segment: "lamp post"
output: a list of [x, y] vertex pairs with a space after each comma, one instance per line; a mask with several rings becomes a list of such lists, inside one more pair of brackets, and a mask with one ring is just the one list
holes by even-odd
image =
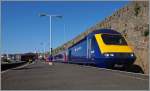
[[46, 16], [50, 18], [49, 19], [50, 24], [49, 22], [50, 26], [50, 52], [52, 58], [52, 45], [51, 41], [52, 37], [52, 17], [62, 18], [62, 16], [60, 15], [52, 15], [44, 13], [39, 14], [40, 17]]

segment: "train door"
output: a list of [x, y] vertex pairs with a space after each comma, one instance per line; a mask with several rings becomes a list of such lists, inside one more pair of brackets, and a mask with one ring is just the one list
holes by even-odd
[[67, 50], [69, 51], [68, 56], [68, 61], [71, 61], [71, 50]]
[[64, 62], [67, 62], [67, 52], [64, 52]]
[[88, 41], [87, 45], [88, 49], [88, 60], [92, 62], [93, 59], [94, 61], [95, 55], [95, 44], [96, 46], [95, 41], [95, 37], [93, 36], [89, 38]]
[[91, 45], [92, 39], [91, 38], [87, 38], [87, 59], [90, 60], [91, 58], [91, 51], [90, 53], [91, 49]]
[[95, 48], [96, 44], [94, 35], [91, 39], [91, 48], [90, 53], [91, 59], [92, 61], [95, 57]]

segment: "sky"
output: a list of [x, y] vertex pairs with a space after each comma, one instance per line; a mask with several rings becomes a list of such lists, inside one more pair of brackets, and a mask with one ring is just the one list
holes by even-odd
[[39, 14], [42, 13], [46, 13], [50, 15], [59, 15], [63, 16], [62, 18], [54, 17], [52, 17], [52, 48], [56, 48], [61, 45], [74, 38], [78, 35], [85, 31], [89, 28], [93, 26], [97, 23], [102, 21], [107, 17], [113, 14], [118, 9], [123, 7], [129, 3], [129, 1], [5, 1], [1, 2], [1, 28], [2, 26], [1, 34], [2, 42], [1, 40], [2, 45], [1, 50], [2, 53], [20, 53], [37, 52], [41, 52], [48, 51], [49, 47], [50, 35], [50, 22], [49, 17], [40, 17]]

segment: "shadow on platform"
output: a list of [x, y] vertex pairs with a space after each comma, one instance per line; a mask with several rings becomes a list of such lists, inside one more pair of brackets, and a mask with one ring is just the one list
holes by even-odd
[[132, 66], [126, 69], [125, 70], [125, 71], [137, 73], [141, 73], [144, 74], [144, 72], [140, 66], [133, 64]]
[[[144, 74], [144, 72], [141, 67], [135, 64], [134, 64], [130, 66], [125, 68], [124, 67], [120, 68], [111, 68], [109, 69], [116, 70], [125, 71], [129, 72], [140, 73]], [[91, 66], [97, 67], [97, 66], [92, 64], [92, 66], [91, 64], [87, 66]], [[85, 64], [84, 64], [79, 64], [77, 65], [86, 66]]]
[[115, 70], [125, 71], [129, 72], [140, 73], [144, 74], [144, 72], [141, 67], [135, 64], [131, 65], [130, 67], [122, 68], [111, 68]]

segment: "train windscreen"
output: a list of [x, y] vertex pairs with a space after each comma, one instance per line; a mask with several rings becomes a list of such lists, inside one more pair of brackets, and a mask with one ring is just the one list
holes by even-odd
[[124, 37], [121, 36], [123, 35], [115, 35], [107, 34], [103, 34], [101, 35], [103, 40], [105, 44], [110, 45], [127, 45], [127, 43], [124, 38]]

